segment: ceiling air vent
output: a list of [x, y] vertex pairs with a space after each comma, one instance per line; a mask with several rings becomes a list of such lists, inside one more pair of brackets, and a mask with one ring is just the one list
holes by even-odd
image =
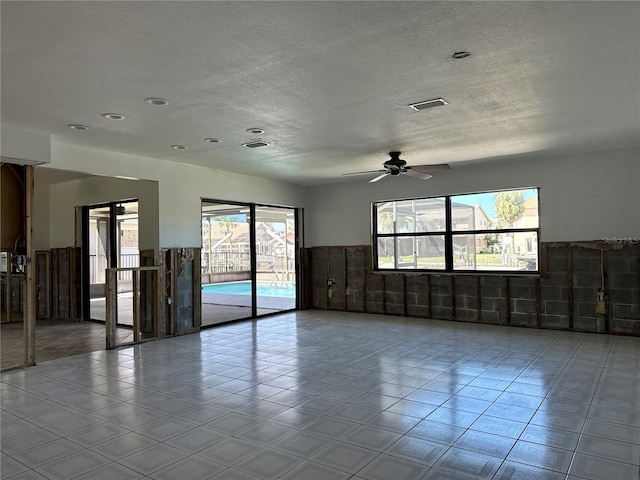
[[255, 141], [251, 142], [242, 144], [244, 146], [250, 148], [257, 148], [266, 146], [270, 145], [270, 143], [262, 141]]
[[414, 103], [407, 105], [411, 108], [417, 111], [420, 111], [435, 107], [447, 105], [449, 103], [442, 98], [433, 99]]

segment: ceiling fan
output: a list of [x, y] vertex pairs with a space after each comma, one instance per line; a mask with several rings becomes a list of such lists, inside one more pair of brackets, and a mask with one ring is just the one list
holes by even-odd
[[389, 154], [391, 158], [383, 163], [384, 170], [367, 171], [345, 174], [343, 175], [355, 175], [375, 173], [379, 173], [379, 175], [369, 181], [369, 183], [374, 183], [389, 175], [393, 176], [397, 176], [401, 174], [405, 174], [424, 180], [430, 179], [433, 176], [426, 171], [443, 170], [447, 170], [451, 167], [447, 164], [441, 164], [408, 166], [406, 161], [400, 158], [401, 152], [399, 151], [391, 151]]

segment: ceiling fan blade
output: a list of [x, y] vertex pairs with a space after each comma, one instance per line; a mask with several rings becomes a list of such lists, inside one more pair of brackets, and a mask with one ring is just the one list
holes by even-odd
[[451, 168], [449, 164], [434, 164], [430, 165], [416, 165], [411, 167], [413, 170], [428, 171], [449, 170]]
[[387, 171], [383, 173], [374, 178], [367, 183], [373, 183], [378, 181], [390, 174], [391, 173]]
[[341, 174], [344, 176], [359, 175], [377, 173], [386, 172], [386, 170], [375, 170], [371, 171], [365, 171], [357, 172], [347, 173]]
[[432, 175], [418, 171], [416, 171], [411, 168], [407, 167], [407, 168], [404, 173], [406, 173], [406, 174], [423, 180], [427, 180], [431, 178], [433, 176]]

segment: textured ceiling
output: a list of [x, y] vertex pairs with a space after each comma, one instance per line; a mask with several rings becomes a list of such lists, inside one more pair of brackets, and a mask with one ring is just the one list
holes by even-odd
[[[640, 2], [203, 2], [62, 2], [2, 1], [1, 7], [1, 121], [51, 133], [55, 140], [311, 185], [344, 180], [343, 173], [378, 169], [390, 150], [401, 150], [408, 164], [455, 163], [537, 152], [568, 153], [638, 145], [640, 126]], [[450, 105], [421, 112], [410, 110], [407, 103], [443, 96]], [[171, 103], [163, 108], [145, 104], [146, 97], [164, 97]], [[273, 145], [251, 150], [240, 144], [260, 138]], [[125, 115], [126, 120], [112, 121], [100, 116], [108, 111]], [[91, 128], [81, 133], [65, 127], [74, 122]], [[472, 56], [456, 61], [453, 52], [469, 50]], [[246, 133], [249, 127], [263, 127], [264, 135]], [[219, 137], [221, 144], [204, 143], [205, 137]], [[180, 152], [169, 147], [175, 143], [189, 146]]]

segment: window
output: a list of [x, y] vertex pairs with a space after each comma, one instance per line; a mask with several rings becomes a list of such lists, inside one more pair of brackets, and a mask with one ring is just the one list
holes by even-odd
[[514, 190], [378, 202], [373, 204], [373, 241], [375, 270], [409, 270], [459, 272], [522, 272], [529, 273], [538, 271], [538, 245], [539, 231], [538, 188]]

